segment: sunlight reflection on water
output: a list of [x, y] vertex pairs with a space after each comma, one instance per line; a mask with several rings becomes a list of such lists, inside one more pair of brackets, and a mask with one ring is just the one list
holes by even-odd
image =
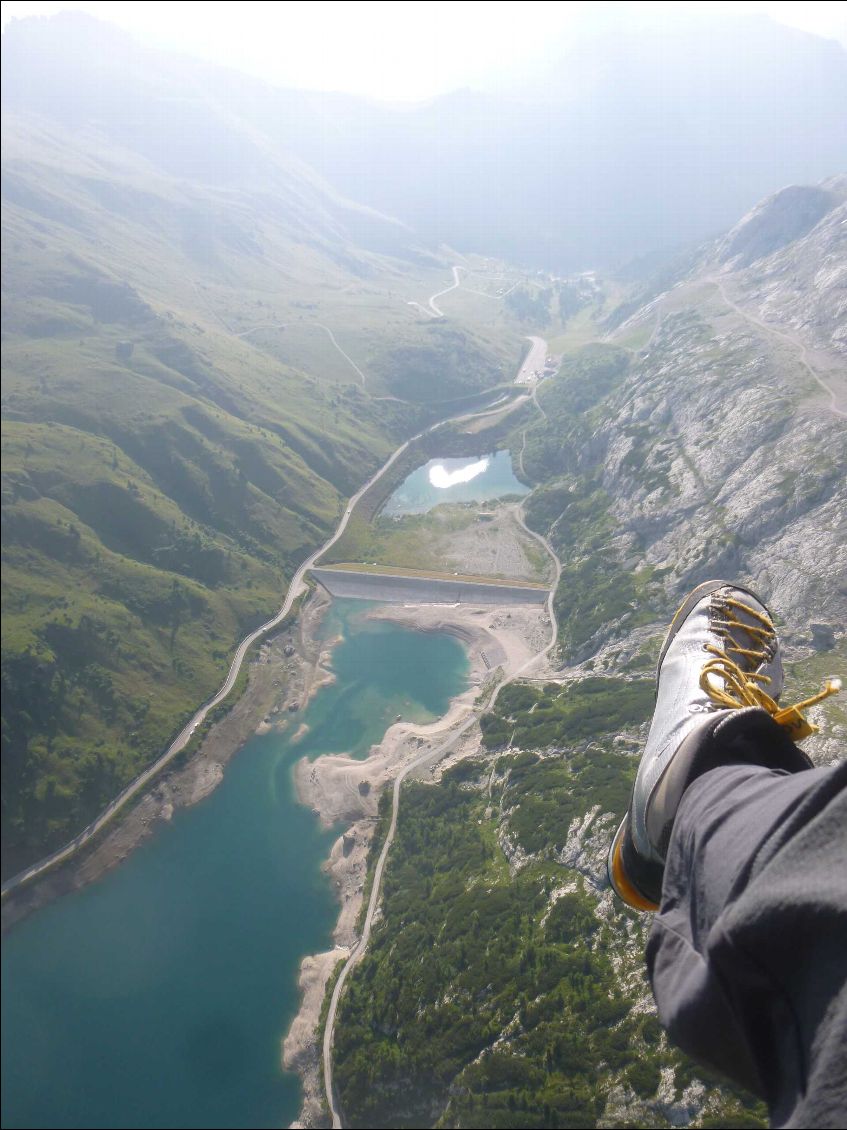
[[489, 458], [484, 458], [476, 462], [450, 472], [441, 464], [434, 465], [429, 472], [429, 481], [432, 486], [441, 489], [448, 488], [460, 483], [465, 483], [470, 481], [486, 471], [490, 463]]

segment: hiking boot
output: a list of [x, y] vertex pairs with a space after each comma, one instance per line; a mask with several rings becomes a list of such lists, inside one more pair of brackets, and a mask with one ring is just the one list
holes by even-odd
[[658, 910], [665, 860], [676, 813], [685, 788], [697, 777], [720, 765], [743, 762], [761, 763], [761, 750], [767, 750], [767, 765], [794, 771], [811, 767], [811, 762], [794, 743], [816, 730], [799, 711], [840, 689], [840, 682], [830, 679], [821, 695], [781, 711], [777, 703], [784, 683], [779, 645], [770, 612], [750, 590], [717, 579], [697, 586], [676, 611], [658, 660], [655, 712], [628, 809], [611, 844], [608, 861], [609, 880], [618, 897], [637, 910]]

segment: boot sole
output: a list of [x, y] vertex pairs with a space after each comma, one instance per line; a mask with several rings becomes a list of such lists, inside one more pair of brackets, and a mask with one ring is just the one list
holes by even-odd
[[627, 833], [629, 816], [628, 812], [621, 822], [612, 842], [607, 859], [607, 873], [610, 885], [617, 896], [627, 905], [636, 910], [644, 912], [655, 912], [659, 909], [659, 905], [646, 897], [636, 888], [627, 876], [622, 857], [622, 845], [624, 837]]

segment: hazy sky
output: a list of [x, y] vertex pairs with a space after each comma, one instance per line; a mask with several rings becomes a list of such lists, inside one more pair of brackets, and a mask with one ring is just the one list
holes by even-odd
[[840, 3], [719, 3], [555, 3], [526, 1], [522, 3], [438, 2], [271, 2], [207, 3], [149, 0], [142, 2], [9, 2], [2, 2], [2, 20], [79, 8], [127, 29], [146, 41], [222, 63], [285, 86], [352, 92], [384, 99], [420, 99], [463, 86], [484, 86], [486, 77], [506, 66], [511, 71], [544, 54], [552, 39], [565, 42], [584, 10], [611, 21], [636, 18], [654, 24], [681, 13], [758, 12], [795, 27], [847, 43], [847, 5]]

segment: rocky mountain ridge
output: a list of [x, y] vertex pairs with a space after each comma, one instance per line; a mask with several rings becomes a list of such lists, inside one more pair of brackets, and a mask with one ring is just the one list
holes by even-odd
[[[592, 437], [592, 456], [603, 462], [602, 479], [622, 527], [644, 540], [643, 564], [656, 568], [669, 567], [668, 582], [681, 589], [709, 575], [744, 575], [770, 596], [785, 623], [789, 642], [802, 640], [809, 616], [843, 626], [847, 576], [847, 550], [844, 539], [847, 498], [844, 477], [847, 371], [844, 336], [847, 307], [847, 246], [843, 233], [847, 207], [847, 182], [842, 178], [827, 191], [828, 206], [820, 220], [785, 245], [734, 266], [719, 252], [720, 271], [702, 267], [694, 278], [674, 288], [628, 325], [653, 325], [650, 340], [609, 405], [607, 420]], [[730, 234], [730, 248], [785, 198], [780, 194], [758, 208]], [[814, 377], [818, 371], [832, 392], [829, 396]]]

